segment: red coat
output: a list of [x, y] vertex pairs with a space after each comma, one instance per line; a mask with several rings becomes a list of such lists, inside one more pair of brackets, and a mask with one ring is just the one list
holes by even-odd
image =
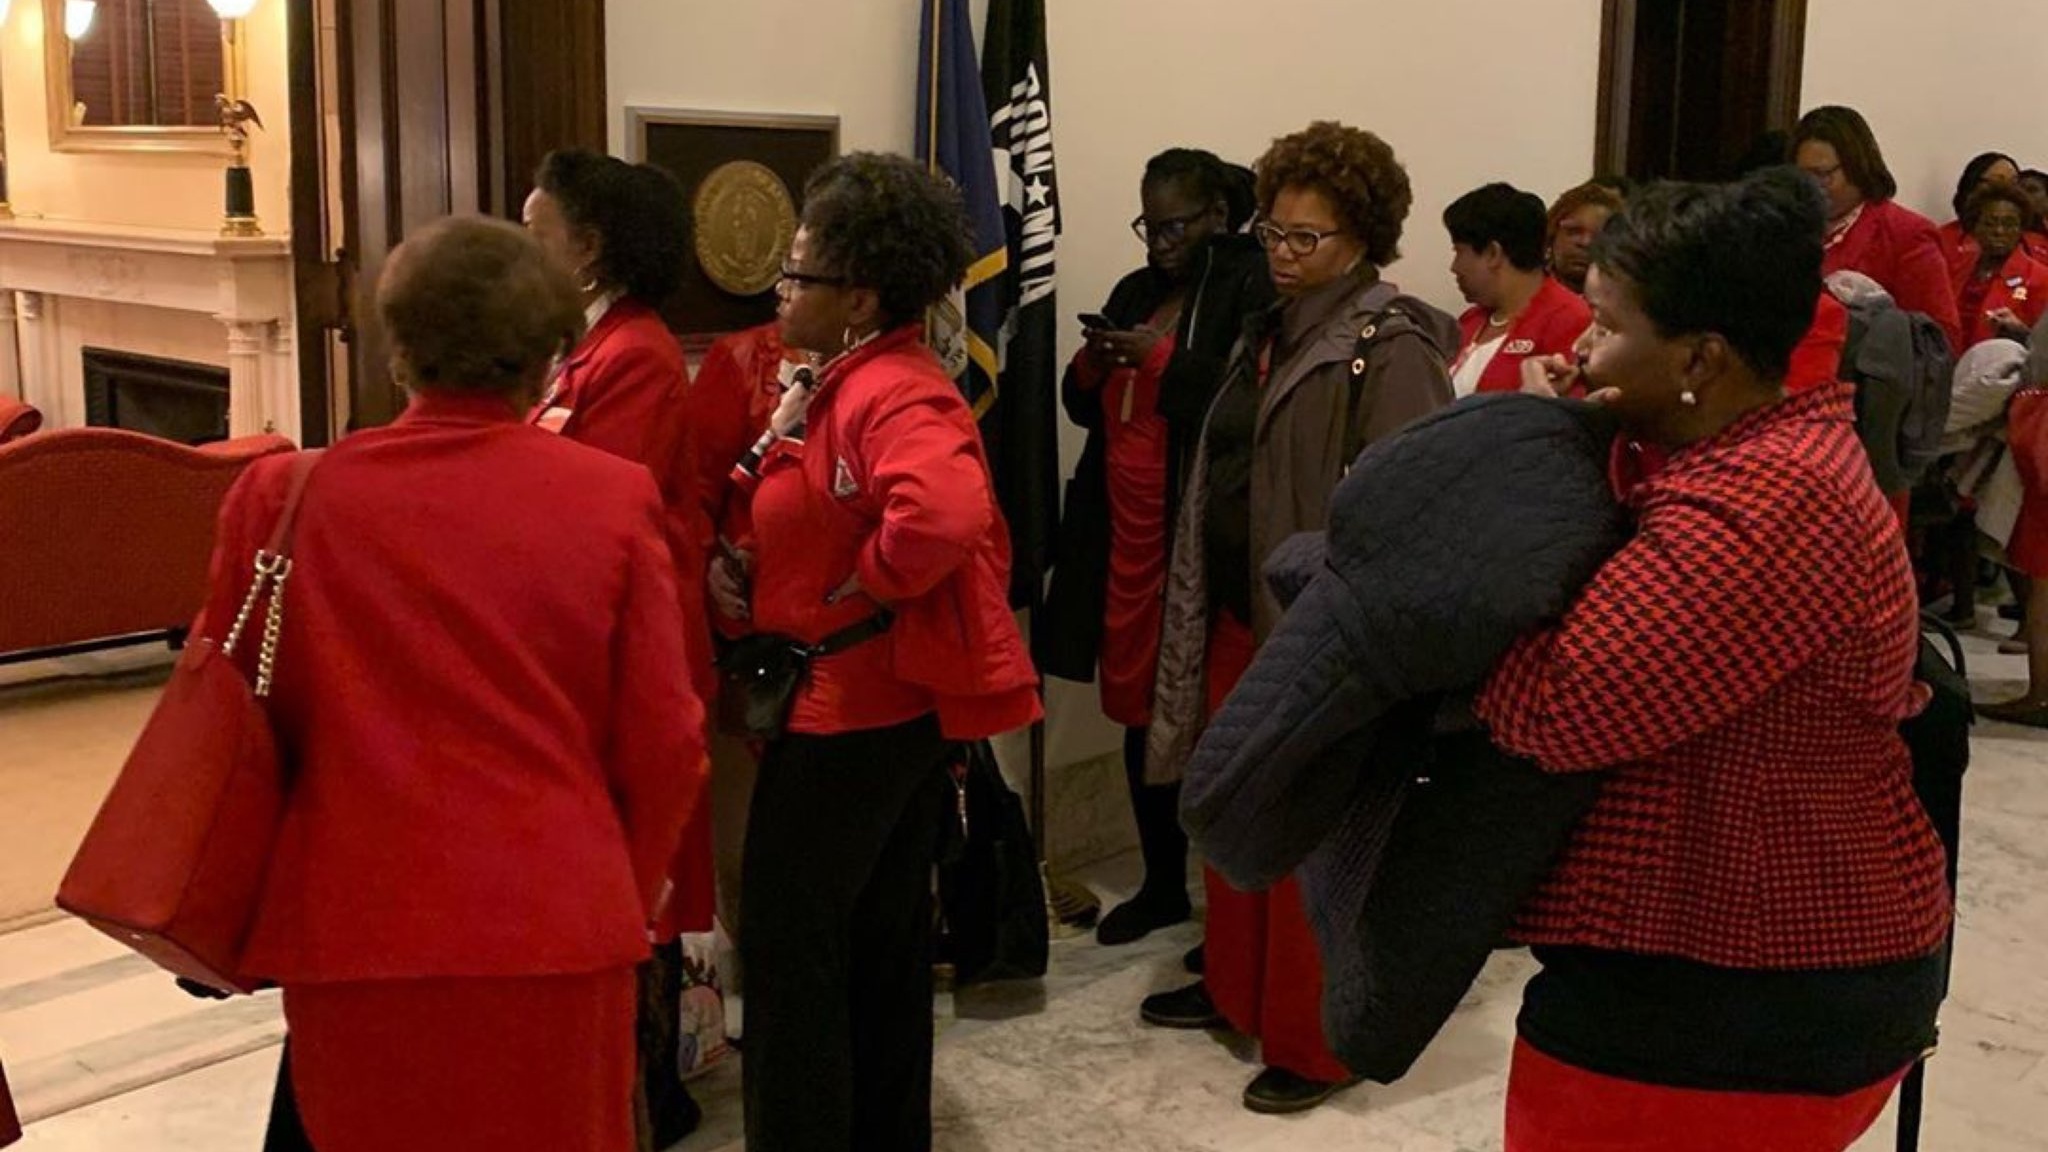
[[1871, 277], [1890, 294], [1899, 309], [1924, 313], [1942, 326], [1954, 348], [1961, 350], [1964, 335], [1940, 237], [1932, 222], [1891, 200], [1867, 202], [1848, 230], [1829, 240], [1823, 262], [1823, 275], [1845, 270], [1857, 271]]
[[2048, 308], [2048, 266], [2030, 256], [2023, 247], [2014, 250], [1996, 274], [1986, 281], [1977, 280], [1978, 248], [1973, 242], [1966, 251], [1959, 252], [1951, 267], [1955, 289], [1966, 331], [1964, 349], [1999, 335], [1987, 318], [1987, 313], [2009, 308], [2030, 330]]
[[[1510, 327], [1498, 351], [1480, 378], [1477, 392], [1518, 392], [1521, 387], [1521, 364], [1531, 356], [1571, 355], [1575, 343], [1592, 323], [1590, 307], [1584, 299], [1548, 275], [1537, 293]], [[1473, 306], [1458, 319], [1466, 350], [1487, 323], [1488, 309]]]
[[[948, 739], [976, 739], [1012, 730], [1040, 718], [1037, 679], [1007, 599], [1010, 559], [1006, 527], [996, 504], [982, 442], [972, 414], [913, 324], [886, 334], [833, 366], [819, 382], [802, 441], [782, 440], [748, 484], [756, 561], [752, 599], [753, 627], [814, 642], [872, 616], [883, 603], [895, 612], [894, 626], [882, 636], [816, 662], [790, 722], [793, 732], [827, 733], [875, 727], [935, 710]], [[849, 576], [857, 576], [864, 594], [826, 602]]]
[[1854, 427], [1850, 387], [1840, 384], [1806, 391], [1743, 417], [1711, 439], [1687, 446], [1627, 495], [1639, 532], [1601, 567], [1558, 625], [1524, 638], [1496, 666], [1475, 707], [1499, 746], [1556, 772], [1604, 770], [1604, 788], [1542, 885], [1520, 911], [1515, 935], [1525, 943], [1596, 947], [1744, 969], [1807, 970], [1870, 965], [1924, 956], [1941, 942], [1951, 921], [1943, 849], [1912, 788], [1912, 763], [1897, 726], [1927, 702], [1912, 676], [1919, 640], [1917, 594], [1898, 523], [1875, 486]]
[[[496, 397], [423, 393], [394, 425], [348, 436], [313, 471], [299, 519], [271, 710], [296, 778], [245, 965], [279, 983], [591, 972], [645, 957], [648, 917], [685, 822], [704, 805], [703, 711], [685, 672], [680, 617], [656, 489], [643, 470], [527, 426]], [[290, 465], [283, 456], [256, 462], [229, 493], [222, 510], [207, 604], [200, 623], [231, 620], [246, 588], [250, 557], [276, 521]]]
[[695, 431], [694, 449], [699, 502], [704, 507], [706, 524], [734, 541], [744, 529], [744, 516], [734, 497], [733, 466], [764, 432], [781, 397], [781, 369], [785, 359], [777, 324], [770, 323], [724, 336], [712, 344], [687, 395], [690, 427]]
[[[659, 483], [665, 511], [664, 533], [674, 561], [688, 670], [699, 697], [709, 702], [717, 692], [704, 584], [711, 533], [698, 493], [687, 362], [676, 338], [655, 310], [631, 298], [617, 298], [562, 364], [532, 419], [578, 442], [645, 465]], [[707, 804], [684, 834], [675, 866], [676, 897], [658, 925], [659, 936], [709, 929], [715, 906], [710, 815]]]
[[1829, 292], [1823, 291], [1818, 296], [1813, 324], [1793, 351], [1784, 386], [1788, 395], [1804, 392], [1841, 379], [1840, 364], [1847, 342], [1849, 319], [1847, 308]]

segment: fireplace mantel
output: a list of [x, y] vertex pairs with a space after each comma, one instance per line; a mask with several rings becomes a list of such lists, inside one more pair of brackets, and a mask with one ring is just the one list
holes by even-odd
[[235, 436], [268, 431], [299, 438], [298, 393], [292, 343], [292, 274], [287, 237], [227, 238], [209, 232], [17, 218], [0, 224], [0, 394], [18, 394], [44, 411], [56, 426], [83, 422], [83, 390], [70, 382], [79, 371], [66, 362], [60, 328], [65, 299], [206, 315], [220, 323], [221, 359], [230, 372], [229, 421]]

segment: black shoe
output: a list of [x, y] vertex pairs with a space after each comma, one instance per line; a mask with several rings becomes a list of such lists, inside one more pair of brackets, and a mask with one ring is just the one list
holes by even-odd
[[1976, 715], [1989, 720], [2038, 728], [2048, 728], [2048, 704], [2028, 700], [2024, 698], [1996, 703], [1980, 703], [1975, 706]]
[[1116, 946], [1135, 942], [1153, 931], [1186, 921], [1191, 916], [1192, 908], [1184, 892], [1153, 895], [1141, 890], [1136, 896], [1113, 909], [1103, 918], [1096, 930], [1097, 942], [1106, 946]]
[[2022, 619], [2024, 614], [2023, 606], [2017, 602], [2000, 605], [1996, 610], [1997, 616], [2003, 620], [2016, 622]]
[[1182, 959], [1182, 964], [1185, 970], [1191, 974], [1202, 975], [1205, 970], [1205, 951], [1203, 945], [1199, 944], [1185, 953]]
[[1244, 1089], [1243, 1106], [1256, 1113], [1275, 1115], [1295, 1114], [1312, 1110], [1339, 1092], [1358, 1083], [1358, 1078], [1334, 1082], [1311, 1080], [1277, 1067], [1267, 1067]]
[[1141, 1003], [1141, 1019], [1149, 1024], [1166, 1028], [1196, 1030], [1226, 1027], [1226, 1022], [1214, 1005], [1204, 983], [1198, 982], [1180, 989], [1148, 996]]

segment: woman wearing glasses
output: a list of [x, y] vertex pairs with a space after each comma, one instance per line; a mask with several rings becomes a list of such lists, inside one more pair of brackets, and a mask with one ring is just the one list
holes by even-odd
[[769, 741], [759, 767], [744, 850], [741, 955], [747, 982], [744, 1084], [747, 1147], [755, 1152], [918, 1151], [931, 1148], [932, 866], [956, 796], [947, 774], [956, 742], [1025, 727], [1040, 715], [1035, 676], [1007, 600], [1009, 550], [976, 423], [957, 388], [922, 340], [924, 312], [963, 279], [970, 257], [965, 211], [956, 189], [906, 158], [854, 153], [813, 175], [780, 289], [781, 342], [826, 360], [811, 387], [793, 386], [772, 418], [758, 465], [740, 477], [751, 527], [748, 571], [727, 557], [714, 565], [714, 605], [758, 631], [837, 649], [813, 660], [795, 695], [785, 734]]
[[1903, 311], [1923, 313], [1939, 323], [1956, 351], [1963, 349], [1964, 333], [1937, 228], [1931, 221], [1894, 201], [1898, 187], [1867, 121], [1855, 109], [1825, 105], [1808, 112], [1799, 122], [1792, 141], [1794, 163], [1819, 183], [1827, 199], [1828, 226], [1823, 274], [1846, 270], [1861, 272], [1881, 284]]
[[[1177, 780], [1205, 719], [1241, 676], [1282, 610], [1258, 575], [1268, 555], [1293, 533], [1324, 529], [1330, 493], [1360, 449], [1453, 399], [1445, 363], [1459, 348], [1459, 329], [1450, 317], [1380, 279], [1379, 268], [1394, 259], [1412, 198], [1407, 174], [1386, 142], [1365, 131], [1323, 121], [1276, 142], [1257, 165], [1258, 237], [1266, 249], [1280, 303], [1248, 321], [1200, 437], [1175, 530], [1146, 766], [1148, 781]], [[1329, 1050], [1320, 1026], [1322, 969], [1297, 888], [1291, 880], [1266, 893], [1238, 893], [1209, 873], [1205, 982], [1146, 998], [1141, 1015], [1155, 1025], [1186, 1028], [1229, 1026], [1262, 1042], [1265, 1068], [1244, 1092], [1245, 1107], [1274, 1114], [1312, 1109], [1354, 1079]]]
[[1146, 868], [1138, 894], [1106, 915], [1096, 933], [1101, 944], [1119, 946], [1188, 918], [1187, 839], [1179, 824], [1177, 784], [1145, 785], [1143, 755], [1151, 704], [1172, 508], [1177, 504], [1181, 469], [1246, 315], [1268, 306], [1274, 297], [1263, 249], [1240, 231], [1253, 212], [1252, 174], [1205, 151], [1173, 148], [1149, 161], [1139, 187], [1143, 212], [1131, 225], [1147, 253], [1147, 264], [1120, 280], [1101, 310], [1107, 325], [1090, 329], [1062, 384], [1068, 416], [1090, 433], [1068, 495], [1038, 655], [1041, 672], [1079, 681], [1099, 680], [1102, 711], [1125, 729], [1125, 770]]

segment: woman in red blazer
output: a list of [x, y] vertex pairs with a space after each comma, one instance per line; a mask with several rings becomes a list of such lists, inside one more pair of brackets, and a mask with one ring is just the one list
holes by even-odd
[[839, 636], [848, 646], [815, 660], [796, 695], [786, 734], [767, 743], [753, 800], [744, 865], [746, 926], [739, 945], [747, 981], [744, 1089], [750, 1152], [921, 1152], [931, 1147], [931, 866], [956, 797], [946, 770], [957, 755], [949, 744], [1023, 727], [1040, 715], [1034, 670], [1006, 600], [1009, 550], [976, 422], [956, 386], [921, 340], [924, 312], [962, 279], [970, 259], [965, 211], [956, 190], [908, 158], [856, 153], [824, 167], [807, 185], [803, 220], [784, 269], [778, 318], [784, 343], [826, 359], [813, 387], [791, 388], [743, 476], [752, 526], [751, 564], [716, 561], [711, 591], [721, 613], [810, 645]]
[[1828, 199], [1824, 275], [1848, 269], [1866, 274], [1886, 289], [1900, 309], [1925, 314], [1940, 324], [1954, 349], [1962, 349], [1964, 336], [1940, 239], [1933, 222], [1893, 201], [1898, 188], [1867, 122], [1857, 111], [1841, 106], [1822, 106], [1805, 114], [1792, 137], [1794, 162], [1818, 183]]
[[[667, 172], [587, 151], [554, 151], [543, 160], [522, 213], [528, 228], [580, 289], [587, 333], [561, 363], [530, 419], [541, 427], [645, 466], [658, 481], [665, 505], [665, 534], [674, 559], [689, 672], [700, 697], [711, 700], [716, 688], [704, 595], [704, 573], [710, 532], [697, 491], [686, 363], [681, 346], [655, 309], [677, 289], [687, 249], [687, 206], [682, 190]], [[683, 977], [679, 933], [709, 931], [714, 916], [713, 816], [706, 804], [678, 841], [671, 891], [657, 919], [655, 960], [643, 975], [642, 1059], [651, 1130], [643, 1148], [666, 1148], [694, 1130], [700, 1113], [675, 1072], [677, 1005]]]
[[1566, 355], [1592, 322], [1587, 302], [1545, 272], [1544, 245], [1547, 217], [1541, 198], [1498, 182], [1461, 196], [1444, 210], [1443, 221], [1454, 245], [1451, 270], [1462, 295], [1472, 306], [1460, 318], [1463, 347], [1451, 367], [1453, 389], [1460, 396], [1481, 392], [1512, 392], [1521, 389], [1521, 364], [1532, 356]]
[[2048, 267], [2032, 258], [2022, 245], [2023, 230], [2032, 206], [2025, 193], [2010, 185], [1987, 184], [1974, 193], [1964, 206], [1961, 221], [1969, 231], [1970, 241], [1952, 260], [1951, 271], [1966, 331], [1965, 349], [1987, 339], [2004, 338], [2025, 343], [2035, 322], [2048, 310]]
[[[455, 1147], [621, 1152], [633, 1146], [635, 965], [648, 955], [647, 924], [681, 829], [702, 794], [702, 710], [685, 673], [680, 616], [655, 487], [644, 470], [524, 424], [553, 357], [581, 331], [580, 302], [534, 241], [509, 224], [461, 217], [428, 225], [393, 254], [377, 290], [377, 311], [392, 342], [394, 372], [414, 398], [396, 424], [347, 437], [313, 469], [301, 510], [270, 711], [295, 780], [243, 966], [283, 988], [296, 1101], [313, 1144], [325, 1152]], [[292, 463], [275, 458], [245, 472], [223, 505], [204, 622], [234, 617], [253, 558], [280, 512]]]

